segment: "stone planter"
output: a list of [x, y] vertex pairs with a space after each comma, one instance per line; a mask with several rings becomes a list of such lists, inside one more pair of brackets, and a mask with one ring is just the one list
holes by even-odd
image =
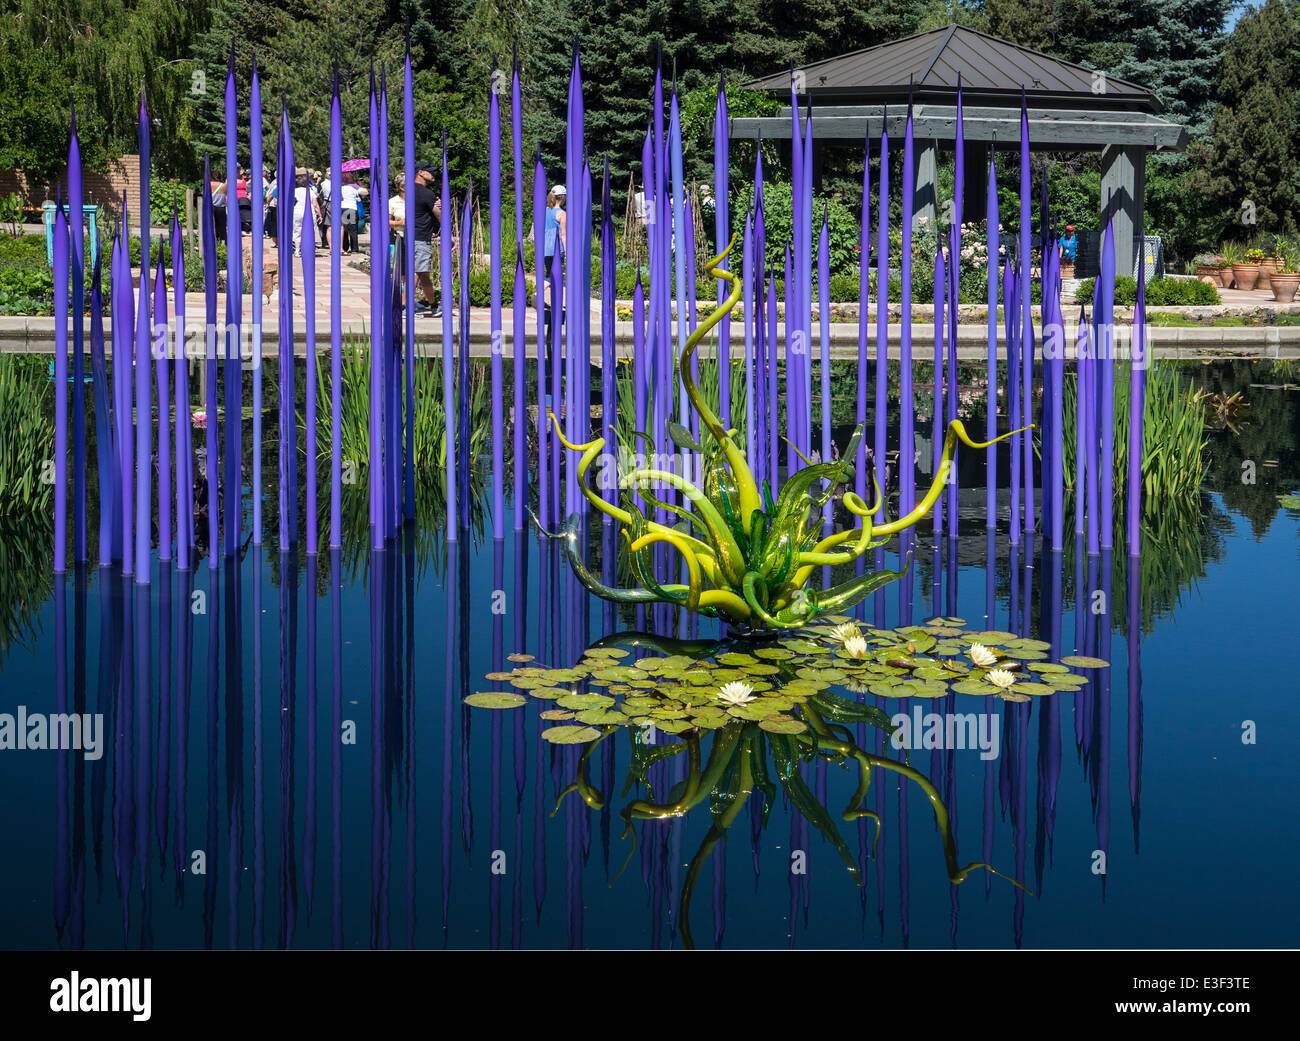
[[1260, 268], [1258, 264], [1237, 263], [1232, 265], [1231, 269], [1236, 289], [1241, 290], [1253, 290], [1260, 274]]
[[1293, 301], [1300, 285], [1300, 273], [1283, 273], [1273, 272], [1270, 276], [1270, 282], [1274, 300], [1278, 302], [1289, 303]]

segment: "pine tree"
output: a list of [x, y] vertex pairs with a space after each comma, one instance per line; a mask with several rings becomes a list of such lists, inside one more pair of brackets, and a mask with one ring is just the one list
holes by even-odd
[[1217, 231], [1228, 237], [1253, 239], [1256, 230], [1279, 233], [1293, 230], [1297, 223], [1297, 174], [1300, 151], [1296, 143], [1296, 87], [1300, 63], [1300, 33], [1293, 8], [1282, 0], [1268, 0], [1259, 8], [1242, 16], [1224, 50], [1218, 85], [1220, 103], [1213, 116], [1208, 142], [1194, 146], [1192, 160], [1198, 167], [1193, 184], [1208, 197]]
[[1164, 117], [1187, 125], [1193, 136], [1202, 136], [1206, 131], [1214, 107], [1219, 60], [1225, 39], [1224, 22], [1235, 0], [1151, 0], [1137, 8], [1134, 15], [1136, 22], [1131, 31], [1133, 50], [1110, 70], [1115, 76], [1133, 81], [1154, 91], [1164, 107]]

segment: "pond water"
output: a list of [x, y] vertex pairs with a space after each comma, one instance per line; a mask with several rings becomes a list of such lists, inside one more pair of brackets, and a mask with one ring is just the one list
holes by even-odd
[[[1263, 364], [1220, 363], [1188, 371], [1213, 389], [1243, 390], [1251, 406], [1240, 428], [1213, 431], [1209, 476], [1193, 508], [1160, 514], [1160, 533], [1139, 557], [1046, 552], [1040, 538], [1017, 546], [983, 528], [983, 493], [966, 493], [960, 537], [935, 539], [928, 519], [916, 529], [910, 573], [857, 609], [867, 626], [898, 627], [942, 616], [1051, 643], [1051, 656], [1096, 655], [1112, 667], [1083, 670], [1089, 685], [1020, 703], [965, 696], [889, 699], [836, 686], [838, 695], [895, 714], [979, 712], [996, 747], [911, 748], [910, 765], [932, 788], [893, 770], [874, 770], [862, 806], [879, 816], [844, 820], [862, 775], [833, 757], [783, 763], [774, 737], [763, 752], [771, 777], [800, 775], [795, 796], [785, 782], [731, 814], [739, 775], [729, 767], [714, 798], [675, 818], [625, 821], [620, 811], [649, 792], [624, 780], [641, 746], [621, 728], [580, 763], [583, 748], [542, 742], [544, 700], [501, 712], [462, 704], [520, 652], [552, 667], [572, 666], [595, 641], [651, 646], [637, 631], [706, 642], [722, 634], [717, 622], [613, 608], [580, 588], [558, 547], [508, 523], [503, 542], [470, 531], [448, 546], [440, 529], [413, 530], [383, 553], [366, 549], [364, 532], [319, 560], [250, 545], [241, 560], [185, 575], [155, 561], [149, 588], [102, 568], [34, 582], [25, 610], [9, 608], [0, 661], [1, 714], [102, 713], [103, 735], [96, 752], [0, 748], [1, 945], [8, 948], [515, 947], [1215, 947], [1294, 946], [1300, 899], [1290, 873], [1300, 849], [1290, 798], [1300, 749], [1293, 604], [1300, 581], [1300, 513], [1277, 500], [1300, 489], [1296, 377]], [[687, 754], [648, 767], [657, 800], [676, 800], [691, 777]], [[881, 730], [859, 722], [843, 729], [865, 750], [902, 762]], [[956, 864], [991, 863], [952, 885], [938, 809], [949, 818]], [[615, 546], [613, 530], [593, 521], [587, 558], [595, 570]], [[884, 566], [898, 567], [898, 543], [880, 552]], [[724, 731], [698, 739], [705, 759]], [[584, 789], [556, 799], [581, 776]]]

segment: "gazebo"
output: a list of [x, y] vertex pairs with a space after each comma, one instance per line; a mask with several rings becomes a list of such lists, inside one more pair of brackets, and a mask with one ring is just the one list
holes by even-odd
[[[909, 94], [913, 102], [916, 178], [915, 216], [936, 217], [937, 152], [944, 142], [955, 148], [957, 86], [962, 89], [966, 182], [963, 212], [982, 216], [989, 149], [1019, 150], [1022, 89], [1027, 103], [1031, 149], [1037, 152], [1100, 151], [1102, 220], [1109, 200], [1113, 215], [1118, 272], [1136, 273], [1144, 203], [1146, 154], [1151, 151], [1183, 151], [1188, 143], [1187, 128], [1159, 117], [1162, 106], [1153, 92], [1138, 85], [956, 24], [758, 79], [744, 85], [789, 99], [792, 84], [802, 103], [812, 99], [815, 178], [827, 143], [859, 146], [867, 138], [878, 140], [886, 118], [892, 149], [901, 151]], [[792, 120], [788, 104], [776, 117], [732, 118], [730, 131], [735, 138], [791, 138]]]

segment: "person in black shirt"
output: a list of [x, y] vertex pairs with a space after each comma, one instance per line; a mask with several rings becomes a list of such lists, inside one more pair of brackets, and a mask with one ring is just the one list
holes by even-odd
[[433, 191], [431, 186], [434, 180], [433, 170], [430, 165], [421, 162], [416, 169], [413, 202], [414, 206], [413, 235], [415, 280], [428, 305], [420, 308], [417, 313], [437, 318], [443, 312], [435, 300], [435, 291], [431, 274], [433, 267], [433, 241], [440, 234], [441, 216], [441, 200], [439, 194]]

